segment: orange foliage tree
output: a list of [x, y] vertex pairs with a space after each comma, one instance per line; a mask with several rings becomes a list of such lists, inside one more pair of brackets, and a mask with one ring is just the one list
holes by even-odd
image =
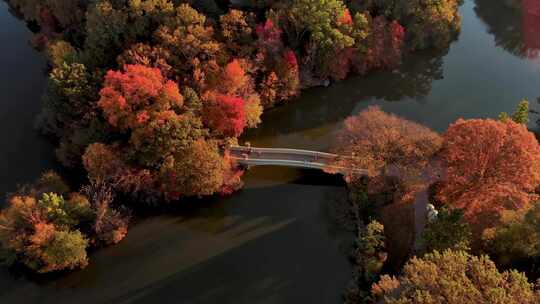
[[221, 79], [222, 82], [220, 86], [221, 90], [227, 93], [235, 93], [240, 91], [245, 88], [248, 84], [248, 78], [244, 69], [241, 65], [240, 61], [238, 59], [234, 59], [228, 64], [224, 68]]
[[540, 147], [536, 138], [525, 126], [509, 120], [503, 122], [487, 119], [479, 119], [465, 120], [460, 119], [450, 126], [444, 136], [444, 145], [442, 156], [445, 172], [444, 181], [438, 191], [437, 197], [440, 201], [465, 210], [465, 217], [472, 223], [477, 233], [485, 228], [496, 225], [502, 211], [507, 210], [517, 210], [528, 204], [534, 197], [530, 194], [540, 183]]

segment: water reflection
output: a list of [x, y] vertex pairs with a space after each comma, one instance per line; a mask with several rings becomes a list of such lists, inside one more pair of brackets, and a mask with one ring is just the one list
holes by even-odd
[[324, 185], [318, 186], [321, 173], [315, 171], [303, 172], [301, 178], [292, 178], [290, 184], [278, 184], [259, 179], [259, 168], [248, 172], [246, 189], [228, 199], [224, 199], [202, 208], [189, 215], [165, 215], [149, 218], [133, 226], [125, 240], [116, 246], [103, 249], [93, 254], [90, 265], [84, 270], [69, 273], [40, 283], [33, 280], [13, 280], [6, 278], [5, 283], [11, 289], [0, 289], [0, 302], [5, 303], [151, 303], [216, 303], [217, 299], [223, 303], [339, 303], [341, 291], [349, 278], [349, 266], [342, 245], [350, 237], [349, 233], [336, 230], [327, 212], [327, 203], [346, 195], [344, 188]]
[[36, 133], [33, 127], [34, 116], [40, 111], [41, 105], [40, 98], [45, 82], [43, 70], [45, 66], [45, 61], [43, 57], [38, 55], [28, 44], [31, 34], [23, 22], [16, 19], [9, 12], [6, 3], [2, 1], [0, 5], [0, 40], [2, 45], [0, 57], [0, 90], [1, 94], [0, 127], [0, 138], [3, 142], [0, 146], [0, 206], [2, 205], [6, 192], [13, 191], [17, 184], [35, 180], [42, 170], [50, 169], [53, 165], [54, 161], [53, 145]]
[[488, 28], [488, 32], [494, 35], [496, 44], [516, 56], [523, 58], [535, 59], [539, 57], [540, 51], [540, 1], [536, 0], [475, 0], [475, 11], [479, 18], [485, 23]]
[[[352, 78], [327, 88], [316, 88], [305, 91], [299, 99], [287, 105], [279, 107], [270, 111], [263, 116], [263, 123], [259, 128], [249, 131], [243, 138], [256, 138], [258, 144], [270, 145], [269, 141], [264, 143], [265, 138], [276, 138], [276, 136], [297, 133], [312, 134], [314, 139], [319, 135], [331, 133], [335, 124], [341, 122], [353, 112], [358, 105], [358, 101], [367, 101], [372, 100], [396, 102], [408, 99], [413, 99], [419, 102], [424, 102], [426, 97], [431, 93], [433, 81], [443, 79], [443, 58], [448, 54], [448, 49], [442, 50], [432, 50], [421, 52], [417, 52], [406, 57], [400, 67], [393, 71], [381, 71], [372, 73], [366, 76]], [[293, 147], [299, 143], [290, 143]], [[303, 148], [311, 147], [309, 144]], [[323, 149], [328, 148], [323, 145]]]

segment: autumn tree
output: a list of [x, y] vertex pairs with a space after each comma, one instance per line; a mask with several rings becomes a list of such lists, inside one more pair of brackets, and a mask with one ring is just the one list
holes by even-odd
[[278, 81], [277, 82], [277, 99], [283, 101], [290, 99], [299, 95], [300, 91], [300, 71], [298, 59], [294, 51], [289, 49], [285, 49], [282, 55], [279, 57], [275, 67], [275, 70]]
[[257, 44], [261, 47], [265, 48], [270, 54], [276, 53], [283, 48], [283, 43], [281, 39], [282, 31], [276, 23], [271, 18], [267, 18], [265, 22], [261, 23], [256, 26]]
[[168, 157], [164, 162], [159, 171], [161, 183], [162, 191], [168, 200], [175, 200], [185, 196], [195, 196], [210, 195], [218, 192], [224, 183], [224, 173], [225, 169], [223, 160], [219, 153], [216, 143], [212, 142], [208, 142], [201, 139], [193, 143], [182, 151]]
[[98, 182], [103, 182], [114, 181], [126, 165], [125, 164], [120, 157], [120, 152], [118, 147], [110, 146], [100, 143], [93, 143], [87, 147], [83, 157], [83, 163], [85, 168], [88, 173], [88, 176], [91, 181]]
[[183, 103], [183, 98], [179, 91], [177, 84], [163, 77], [159, 69], [146, 67], [141, 65], [125, 65], [123, 71], [109, 71], [105, 77], [104, 86], [100, 93], [101, 97], [98, 104], [103, 111], [106, 119], [113, 126], [118, 128], [123, 131], [130, 129], [134, 129], [156, 118], [161, 112], [168, 111], [173, 111], [182, 107]]
[[340, 0], [323, 1], [319, 0], [299, 0], [292, 3], [285, 13], [286, 25], [284, 28], [293, 48], [299, 48], [302, 42], [308, 41], [308, 57], [309, 65], [314, 68], [316, 74], [324, 77], [328, 76], [329, 59], [340, 51], [355, 44], [355, 39], [351, 34], [352, 26], [346, 16], [349, 14], [345, 4]]
[[285, 101], [299, 94], [300, 86], [300, 69], [297, 55], [294, 51], [285, 47], [281, 39], [282, 31], [271, 18], [267, 18], [266, 22], [258, 25], [256, 31], [258, 38], [257, 43], [260, 47], [260, 52], [257, 58], [262, 61], [263, 66], [262, 70], [266, 72], [263, 80], [259, 85], [259, 90], [262, 105], [266, 108], [274, 106], [276, 102]]
[[59, 270], [81, 268], [86, 266], [88, 262], [86, 252], [88, 241], [74, 225], [78, 222], [72, 218], [67, 208], [68, 204], [62, 197], [54, 194], [45, 194], [39, 200], [32, 196], [14, 196], [9, 199], [7, 208], [0, 213], [0, 242], [3, 248], [5, 261], [12, 263], [16, 261], [20, 261], [31, 269], [41, 273]]
[[93, 184], [84, 188], [82, 192], [70, 192], [69, 188], [59, 176], [52, 172], [47, 172], [34, 184], [23, 187], [16, 193], [8, 198], [8, 204], [0, 213], [0, 243], [3, 247], [0, 251], [0, 257], [8, 264], [19, 262], [33, 270], [42, 273], [64, 270], [83, 268], [88, 264], [88, 259], [86, 249], [91, 246], [109, 245], [120, 241], [127, 233], [128, 217], [111, 207], [112, 196], [100, 195]]
[[382, 276], [380, 281], [372, 286], [372, 293], [374, 297], [374, 302], [391, 304], [406, 303], [434, 303], [438, 304], [449, 303], [455, 304], [460, 303], [489, 303], [530, 304], [537, 303], [540, 299], [540, 295], [535, 285], [529, 282], [524, 274], [514, 270], [499, 272], [493, 262], [486, 256], [472, 256], [464, 252], [447, 250], [443, 252], [436, 251], [421, 258], [414, 257], [406, 264], [401, 275], [396, 278], [386, 275]]
[[70, 64], [74, 63], [77, 55], [77, 53], [75, 49], [70, 43], [63, 40], [57, 40], [55, 41], [51, 41], [47, 46], [46, 53], [49, 61], [53, 67], [57, 68], [61, 66], [65, 63], [69, 65]]
[[231, 9], [228, 13], [220, 17], [220, 32], [226, 46], [234, 56], [244, 57], [250, 55], [254, 50], [255, 46], [254, 41], [255, 43], [255, 17], [253, 13], [247, 13], [239, 10]]
[[173, 113], [175, 112], [164, 112], [155, 119], [149, 121], [145, 125], [135, 129], [132, 133], [129, 144], [134, 150], [126, 152], [134, 159], [137, 159], [140, 164], [147, 167], [151, 167], [159, 163], [168, 155], [176, 153], [188, 146], [193, 142], [207, 135], [207, 133], [204, 129], [201, 117], [196, 116], [189, 112], [179, 115]]
[[112, 208], [112, 204], [114, 200], [114, 196], [112, 188], [107, 183], [101, 182], [95, 182], [81, 188], [84, 196], [81, 195], [82, 199], [86, 199], [92, 205], [94, 213], [92, 228], [94, 234], [92, 237], [92, 241], [94, 245], [110, 245], [118, 243], [126, 236], [129, 222], [129, 215], [126, 211], [122, 212]]
[[250, 128], [254, 128], [258, 126], [258, 124], [262, 122], [261, 117], [263, 113], [263, 107], [261, 104], [260, 98], [257, 95], [256, 99], [255, 97], [249, 99], [245, 101], [244, 108], [245, 115], [246, 127]]
[[535, 196], [531, 194], [540, 182], [540, 147], [534, 135], [525, 126], [509, 120], [504, 122], [487, 119], [483, 120], [479, 119], [464, 120], [460, 119], [450, 126], [444, 136], [444, 147], [442, 151], [442, 158], [444, 166], [444, 183], [439, 189], [437, 196], [439, 200], [455, 208], [464, 209], [465, 217], [472, 225], [473, 230], [479, 233], [485, 228], [496, 225], [501, 213], [506, 210], [517, 210], [527, 206]]
[[200, 74], [204, 67], [209, 61], [216, 60], [222, 60], [224, 47], [216, 40], [213, 27], [208, 22], [206, 16], [198, 12], [187, 4], [180, 4], [175, 10], [172, 16], [165, 19], [164, 23], [155, 31], [154, 37], [159, 46], [169, 50], [173, 56], [171, 60], [171, 64], [178, 74], [186, 77], [195, 72]]
[[[9, 2], [16, 10], [22, 14], [23, 18], [27, 21], [35, 21], [39, 22], [41, 26], [48, 26], [53, 25], [54, 28], [57, 25], [64, 29], [72, 29], [78, 26], [81, 26], [84, 18], [84, 4], [77, 1], [65, 0], [10, 0]], [[52, 22], [56, 24], [51, 24]]]
[[[234, 59], [222, 68], [221, 72], [214, 82], [207, 83], [208, 91], [203, 95], [206, 102], [204, 114], [206, 123], [214, 129], [219, 129], [222, 134], [229, 134], [230, 136], [235, 137], [234, 134], [240, 134], [244, 127], [255, 127], [260, 121], [260, 117], [263, 111], [259, 94], [255, 90], [255, 84], [252, 75], [248, 72], [249, 62], [243, 59]], [[237, 118], [231, 117], [232, 101], [236, 100], [238, 106], [235, 110]], [[216, 115], [230, 116], [226, 120], [220, 121]], [[228, 108], [229, 114], [220, 111], [218, 107]], [[233, 132], [227, 131], [223, 133], [224, 128], [232, 128], [237, 130]], [[243, 103], [243, 109], [240, 107]], [[242, 104], [239, 100], [243, 100]]]
[[240, 60], [234, 59], [223, 68], [223, 72], [219, 80], [220, 82], [218, 90], [225, 94], [234, 95], [244, 95], [245, 90], [251, 89], [247, 87], [251, 85], [250, 80]]
[[216, 88], [231, 95], [225, 95], [211, 91], [204, 96], [202, 106], [197, 93], [190, 88], [185, 89], [187, 106], [176, 84], [162, 76], [159, 69], [136, 65], [125, 65], [123, 71], [111, 71], [107, 74], [98, 104], [102, 109], [106, 120], [121, 133], [128, 135], [125, 140], [110, 145], [100, 144], [91, 145], [86, 151], [83, 160], [91, 178], [96, 181], [111, 181], [117, 191], [145, 194], [145, 199], [157, 199], [176, 200], [183, 196], [208, 195], [220, 190], [226, 182], [223, 177], [232, 167], [227, 167], [217, 148], [217, 143], [204, 141], [209, 134], [204, 125], [208, 126], [214, 132], [213, 136], [235, 137], [241, 134], [247, 123], [245, 101], [239, 95], [249, 95], [249, 78], [239, 63], [233, 63], [224, 67], [221, 86]]
[[461, 18], [459, 14], [458, 7], [464, 2], [461, 0], [445, 0], [441, 1], [419, 0], [406, 1], [396, 0], [368, 1], [351, 0], [351, 6], [360, 11], [369, 10], [374, 16], [384, 16], [391, 20], [396, 20], [402, 24], [406, 29], [406, 35], [407, 47], [414, 50], [419, 49], [425, 49], [430, 47], [445, 48], [453, 41], [459, 32], [461, 25]]
[[288, 33], [289, 37], [293, 37], [297, 43], [302, 40], [304, 35], [309, 34], [310, 41], [315, 44], [318, 50], [323, 54], [335, 49], [339, 50], [354, 45], [354, 39], [340, 30], [339, 25], [344, 25], [342, 21], [347, 12], [347, 8], [341, 0], [322, 1], [320, 0], [300, 0], [294, 2], [288, 10], [288, 17], [293, 25]]
[[99, 0], [91, 4], [86, 15], [86, 39], [84, 45], [84, 52], [83, 57], [88, 65], [94, 67], [105, 67], [113, 65], [116, 58], [123, 49], [131, 44], [136, 43], [138, 38], [142, 37], [149, 38], [157, 27], [174, 14], [172, 1], [166, 0], [126, 1], [117, 1]]
[[140, 65], [159, 69], [162, 75], [169, 78], [172, 78], [174, 73], [170, 64], [171, 55], [170, 51], [158, 46], [153, 46], [142, 43], [138, 43], [132, 45], [123, 52], [117, 59], [117, 61], [120, 66], [129, 65]]
[[401, 62], [403, 47], [404, 49], [405, 29], [396, 21], [389, 22], [384, 16], [379, 16], [374, 18], [368, 17], [369, 27], [369, 35], [363, 41], [366, 47], [358, 49], [359, 53], [353, 61], [356, 70], [361, 74], [373, 69], [390, 68], [395, 68]]
[[429, 165], [431, 159], [440, 148], [442, 143], [442, 138], [435, 132], [421, 125], [384, 112], [379, 107], [370, 107], [356, 115], [345, 120], [343, 128], [337, 135], [337, 141], [333, 150], [337, 154], [342, 156], [335, 165], [349, 168], [366, 169], [372, 175], [384, 174], [391, 175], [396, 175], [401, 178], [417, 178], [421, 176], [421, 171]]
[[210, 97], [205, 105], [204, 116], [204, 120], [211, 130], [213, 130], [227, 137], [236, 137], [240, 136], [246, 126], [245, 101], [241, 98], [222, 95], [218, 95], [214, 97]]

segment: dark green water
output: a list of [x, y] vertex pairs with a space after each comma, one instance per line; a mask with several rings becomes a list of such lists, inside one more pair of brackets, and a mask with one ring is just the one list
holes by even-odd
[[[335, 228], [327, 206], [344, 194], [344, 189], [316, 172], [277, 168], [257, 168], [247, 173], [245, 189], [229, 198], [219, 200], [187, 215], [162, 215], [143, 220], [132, 228], [127, 238], [120, 244], [93, 254], [88, 268], [61, 276], [38, 279], [19, 277], [0, 271], [0, 303], [340, 303], [340, 295], [348, 280], [350, 269], [346, 255], [347, 233]], [[512, 111], [519, 100], [529, 98], [532, 102], [540, 93], [540, 58], [525, 58], [523, 53], [522, 14], [503, 5], [506, 0], [468, 0], [462, 8], [463, 19], [462, 32], [458, 40], [445, 52], [427, 52], [411, 55], [397, 71], [375, 73], [363, 78], [353, 78], [328, 88], [317, 88], [305, 92], [299, 100], [268, 112], [261, 127], [248, 133], [245, 139], [258, 146], [289, 147], [327, 150], [331, 144], [333, 136], [343, 119], [377, 103], [385, 110], [425, 124], [439, 131], [444, 131], [449, 123], [460, 117], [496, 117], [500, 111]], [[44, 82], [42, 58], [28, 46], [27, 41], [30, 35], [23, 24], [9, 14], [5, 5], [1, 2], [0, 7], [0, 79], [3, 106], [0, 112], [0, 134], [3, 138], [0, 150], [0, 194], [13, 189], [17, 183], [34, 179], [44, 169], [54, 166], [52, 147], [36, 135], [32, 129], [33, 118], [39, 110], [39, 98]], [[530, 128], [536, 128], [533, 118]]]

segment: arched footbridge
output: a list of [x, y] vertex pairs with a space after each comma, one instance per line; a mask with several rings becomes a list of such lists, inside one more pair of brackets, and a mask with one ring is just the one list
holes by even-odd
[[335, 172], [345, 174], [351, 173], [368, 175], [368, 171], [363, 169], [342, 167], [334, 165], [335, 161], [340, 157], [339, 155], [315, 151], [295, 149], [273, 148], [262, 148], [239, 146], [231, 146], [229, 149], [230, 156], [241, 165], [250, 166], [281, 166], [322, 170]]

